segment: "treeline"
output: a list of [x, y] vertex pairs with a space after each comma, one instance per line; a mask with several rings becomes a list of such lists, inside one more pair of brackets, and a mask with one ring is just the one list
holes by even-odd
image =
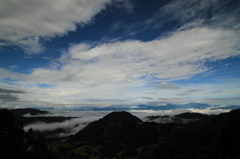
[[24, 132], [23, 127], [23, 123], [17, 119], [13, 112], [6, 109], [1, 109], [0, 112], [0, 158], [3, 159], [34, 159], [32, 158], [38, 159], [42, 159], [55, 158], [53, 154], [47, 149], [47, 141], [45, 137], [46, 136], [41, 135], [35, 136], [31, 130], [27, 131], [29, 132]]

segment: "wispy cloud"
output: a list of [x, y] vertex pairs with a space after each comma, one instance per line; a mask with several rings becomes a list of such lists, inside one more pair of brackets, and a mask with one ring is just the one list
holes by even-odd
[[151, 94], [154, 95], [152, 94], [157, 94], [157, 92], [146, 92], [143, 94]]
[[165, 89], [178, 90], [182, 87], [175, 85], [177, 84], [164, 83], [160, 83], [162, 84], [157, 85], [158, 88]]
[[185, 91], [181, 93], [176, 94], [180, 96], [184, 96], [191, 95], [193, 93], [203, 91], [202, 89], [193, 89], [191, 90]]
[[178, 103], [187, 103], [194, 102], [194, 99], [190, 98], [158, 98], [161, 102], [172, 103], [172, 104], [176, 103], [180, 104]]
[[17, 90], [7, 89], [0, 88], [0, 93], [4, 93], [8, 94], [15, 93], [25, 93], [25, 92]]
[[223, 91], [221, 90], [216, 90], [214, 91], [209, 92], [211, 93], [221, 93]]
[[6, 89], [0, 88], [0, 101], [5, 102], [11, 102], [18, 101], [19, 98], [18, 97], [16, 94], [25, 94], [25, 92], [18, 90]]
[[142, 97], [140, 98], [150, 100], [154, 98], [150, 97]]
[[44, 51], [45, 49], [43, 45], [39, 42], [39, 37], [35, 36], [36, 37], [28, 37], [24, 39], [21, 39], [18, 41], [12, 43], [19, 46], [25, 51], [26, 54], [31, 55], [40, 53]]
[[129, 0], [125, 1], [127, 0], [114, 0], [113, 2], [113, 6], [114, 6], [120, 9], [124, 9], [129, 13], [133, 13], [134, 11], [134, 6], [133, 1]]
[[[239, 11], [240, 4], [232, 0], [227, 0], [223, 1], [219, 0], [204, 0], [200, 1], [194, 0], [187, 0], [183, 1], [173, 0], [166, 5], [162, 7], [157, 11], [152, 19], [148, 21], [151, 24], [155, 24], [155, 27], [162, 27], [164, 23], [169, 23], [175, 21], [181, 22], [180, 23], [185, 26], [182, 28], [190, 28], [202, 26], [208, 26], [214, 28], [231, 29], [236, 30], [240, 30], [239, 25], [240, 19], [238, 15], [240, 14], [240, 9]], [[226, 6], [232, 6], [227, 8]]]
[[61, 0], [57, 2], [45, 0], [38, 1], [24, 0], [19, 1], [11, 0], [4, 0], [0, 2], [1, 7], [0, 12], [1, 17], [0, 28], [0, 39], [4, 41], [19, 45], [29, 54], [35, 54], [43, 51], [43, 46], [39, 42], [39, 37], [54, 37], [57, 35], [65, 35], [68, 31], [72, 31], [76, 29], [77, 25], [84, 25], [90, 23], [95, 15], [105, 8], [107, 3], [108, 5], [112, 0], [97, 0], [99, 1], [91, 0], [67, 0], [69, 1]]
[[5, 102], [13, 101], [17, 101], [19, 98], [14, 95], [8, 94], [0, 94], [0, 101]]
[[12, 70], [13, 70], [19, 67], [16, 65], [12, 65], [8, 67]]
[[88, 119], [77, 118], [75, 119], [67, 120], [63, 122], [47, 123], [40, 122], [36, 123], [33, 123], [28, 125], [24, 127], [24, 130], [27, 131], [30, 129], [33, 129], [35, 131], [45, 132], [52, 131], [59, 129], [61, 129], [65, 130], [65, 133], [63, 133], [59, 134], [60, 137], [65, 136], [72, 135], [76, 133], [82, 129], [88, 124], [93, 121], [97, 119], [93, 117], [88, 117]]

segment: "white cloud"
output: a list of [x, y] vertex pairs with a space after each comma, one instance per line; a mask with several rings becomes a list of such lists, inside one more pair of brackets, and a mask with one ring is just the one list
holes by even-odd
[[206, 61], [212, 61], [221, 60], [232, 56], [236, 56], [240, 54], [239, 50], [236, 47], [239, 42], [239, 38], [234, 32], [221, 30], [213, 30], [205, 28], [198, 28], [190, 30], [177, 32], [165, 39], [161, 39], [148, 42], [134, 41], [127, 41], [103, 44], [99, 44], [98, 46], [92, 46], [89, 44], [82, 44], [76, 45], [69, 49], [69, 53], [72, 58], [81, 60], [81, 62], [72, 63], [63, 67], [63, 69], [68, 70], [73, 68], [76, 72], [75, 77], [79, 79], [83, 79], [88, 78], [88, 80], [96, 79], [103, 82], [111, 80], [116, 81], [127, 81], [143, 77], [150, 80], [154, 78], [163, 80], [166, 79], [181, 79], [188, 78], [194, 75], [205, 71], [209, 69], [204, 65]]
[[202, 89], [193, 89], [191, 90], [185, 91], [177, 94], [177, 95], [182, 96], [191, 95], [193, 93], [203, 91]]
[[200, 109], [188, 109], [192, 112], [193, 112], [205, 114], [210, 114], [208, 115], [215, 114], [216, 115], [222, 113], [228, 112], [232, 109], [227, 109], [225, 110], [221, 109], [221, 107], [218, 108], [220, 109], [216, 109], [212, 110], [212, 107], [208, 107], [210, 108]]
[[134, 9], [134, 6], [132, 0], [114, 0], [113, 2], [114, 6], [121, 9], [125, 9], [128, 13], [133, 13]]
[[[218, 6], [219, 2], [219, 0], [204, 0], [200, 1], [194, 0], [189, 0], [181, 1], [173, 0], [166, 5], [162, 7], [158, 10], [158, 13], [162, 13], [157, 15], [159, 16], [158, 18], [162, 16], [168, 16], [168, 20], [172, 20], [177, 19], [183, 22], [190, 21], [188, 20], [199, 18], [206, 18], [206, 14], [208, 14], [210, 8]], [[163, 14], [165, 15], [160, 15]], [[201, 13], [203, 14], [200, 14]]]
[[14, 42], [15, 44], [20, 46], [25, 52], [26, 53], [30, 55], [31, 54], [37, 54], [44, 51], [45, 49], [43, 45], [41, 43], [40, 45], [39, 38], [40, 37], [29, 37], [31, 38], [22, 39], [18, 41]]
[[[62, 58], [64, 62], [57, 68], [36, 68], [28, 75], [26, 74], [16, 73], [0, 69], [1, 74], [1, 78], [10, 78], [17, 81], [12, 82], [18, 85], [18, 88], [28, 93], [17, 96], [24, 101], [42, 101], [51, 103], [76, 104], [96, 104], [99, 100], [103, 105], [115, 104], [119, 102], [128, 103], [135, 102], [142, 102], [146, 92], [158, 92], [152, 95], [153, 99], [162, 98], [175, 98], [171, 90], [162, 90], [154, 88], [144, 89], [145, 86], [155, 82], [163, 82], [172, 81], [180, 79], [188, 79], [195, 75], [211, 69], [205, 65], [205, 63], [224, 59], [240, 55], [239, 46], [240, 41], [238, 32], [223, 30], [216, 30], [205, 28], [196, 28], [191, 30], [179, 31], [173, 33], [167, 37], [147, 42], [136, 41], [132, 40], [119, 42], [94, 44], [81, 43], [70, 47], [68, 51], [63, 54]], [[187, 91], [195, 89], [201, 89], [211, 91], [213, 90], [195, 86], [184, 89], [181, 84], [181, 91]], [[46, 88], [38, 88], [39, 83], [52, 85], [52, 87]], [[219, 90], [224, 88], [216, 88]], [[31, 93], [31, 98], [28, 97]], [[171, 88], [178, 88], [171, 86]]]
[[12, 70], [13, 70], [19, 67], [16, 65], [12, 65], [8, 67]]
[[159, 22], [154, 27], [161, 27], [165, 22], [178, 21], [183, 24], [185, 24], [182, 29], [191, 28], [198, 26], [208, 26], [214, 28], [220, 28], [236, 30], [240, 29], [239, 22], [240, 24], [240, 19], [238, 15], [240, 14], [240, 3], [236, 1], [232, 0], [200, 0], [202, 1], [196, 0], [187, 0], [181, 1], [177, 0], [173, 0], [161, 8], [156, 12], [154, 17], [147, 22], [152, 23]]
[[56, 1], [48, 0], [17, 0], [19, 1], [11, 0], [2, 0], [0, 3], [0, 19], [1, 17], [0, 26], [0, 39], [12, 42], [13, 44], [17, 44], [21, 46], [29, 53], [38, 53], [43, 50], [43, 46], [39, 42], [38, 37], [52, 37], [65, 34], [69, 31], [72, 31], [76, 29], [77, 24], [80, 25], [88, 24], [96, 14], [100, 12], [111, 0], [60, 0]]
[[27, 131], [30, 129], [34, 129], [32, 130], [37, 131], [44, 132], [49, 131], [53, 131], [59, 129], [63, 129], [67, 132], [65, 133], [60, 134], [60, 136], [65, 136], [72, 135], [76, 133], [82, 129], [86, 126], [91, 122], [98, 119], [99, 118], [93, 117], [88, 117], [87, 119], [79, 118], [68, 120], [64, 121], [64, 122], [46, 123], [42, 122], [32, 123], [24, 127], [24, 130]]

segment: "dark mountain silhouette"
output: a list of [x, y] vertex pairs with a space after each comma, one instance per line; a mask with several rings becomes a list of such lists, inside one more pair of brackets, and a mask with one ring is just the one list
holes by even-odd
[[17, 116], [22, 116], [26, 114], [35, 115], [36, 115], [51, 114], [47, 111], [41, 110], [30, 108], [20, 108], [18, 109], [14, 109], [10, 111], [14, 111], [12, 112]]
[[210, 117], [209, 116], [204, 114], [198, 113], [186, 112], [188, 113], [182, 113], [174, 116], [185, 119], [202, 119]]
[[142, 122], [140, 119], [127, 112], [113, 112], [98, 120], [93, 122], [88, 125], [81, 131], [76, 134], [75, 134], [74, 138], [83, 139], [83, 140], [87, 139], [91, 139], [92, 140], [98, 137], [103, 134], [106, 130], [110, 128], [114, 128], [118, 129], [122, 127], [124, 124], [124, 126], [128, 126], [132, 125], [137, 122]]
[[70, 120], [75, 118], [77, 117], [63, 117], [59, 116], [55, 117], [56, 116], [52, 116], [50, 117], [23, 117], [20, 119], [18, 120], [20, 120], [25, 124], [23, 125], [27, 125], [31, 123], [38, 122], [50, 123], [61, 122], [65, 122], [63, 121]]
[[[107, 115], [101, 119], [97, 121], [91, 123], [78, 133], [71, 137], [66, 140], [66, 143], [74, 147], [77, 146], [82, 145], [83, 147], [88, 146], [88, 151], [95, 152], [87, 155], [94, 157], [98, 156], [101, 158], [110, 157], [116, 157], [116, 154], [120, 152], [124, 153], [137, 154], [137, 150], [138, 148], [146, 145], [157, 144], [159, 135], [158, 124], [156, 123], [146, 123], [142, 121], [138, 118], [127, 112], [114, 112]], [[79, 156], [83, 155], [82, 151], [76, 151], [75, 157]], [[60, 152], [61, 156], [65, 154], [62, 152], [64, 151]], [[73, 158], [75, 156], [70, 156]]]
[[158, 116], [160, 115], [154, 116], [149, 116], [145, 117], [145, 121], [148, 122], [166, 123], [173, 123], [184, 124], [195, 121], [202, 119], [205, 119], [210, 117], [212, 115], [207, 115], [198, 113], [194, 113], [186, 112], [188, 113], [184, 113], [176, 115], [170, 115]]

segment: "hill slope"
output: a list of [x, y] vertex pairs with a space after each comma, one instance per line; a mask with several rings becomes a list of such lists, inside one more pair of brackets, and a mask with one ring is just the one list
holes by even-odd
[[98, 137], [108, 130], [110, 128], [112, 129], [113, 127], [118, 128], [116, 127], [121, 127], [122, 125], [127, 126], [134, 124], [136, 122], [142, 122], [140, 119], [127, 112], [113, 112], [98, 120], [93, 122], [88, 125], [82, 130], [76, 134], [75, 133], [74, 138], [86, 140], [87, 139], [94, 139]]

